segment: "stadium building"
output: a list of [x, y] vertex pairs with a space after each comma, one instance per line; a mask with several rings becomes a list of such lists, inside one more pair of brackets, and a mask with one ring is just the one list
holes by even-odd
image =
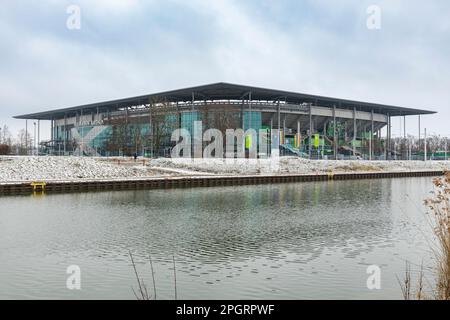
[[[218, 129], [225, 133], [225, 129], [262, 130], [267, 134], [257, 137], [272, 147], [267, 150], [274, 150], [275, 141], [281, 155], [294, 155], [314, 159], [346, 159], [350, 158], [381, 159], [391, 158], [393, 152], [391, 134], [391, 117], [418, 116], [435, 113], [431, 111], [306, 94], [224, 83], [207, 85], [103, 102], [17, 116], [16, 119], [51, 121], [51, 139], [40, 143], [41, 151], [55, 155], [118, 156], [135, 154], [148, 157], [168, 156], [176, 142], [171, 140], [171, 134], [178, 127], [193, 131], [195, 121], [201, 121], [203, 131], [212, 128]], [[245, 147], [249, 149], [249, 143], [246, 139]]]

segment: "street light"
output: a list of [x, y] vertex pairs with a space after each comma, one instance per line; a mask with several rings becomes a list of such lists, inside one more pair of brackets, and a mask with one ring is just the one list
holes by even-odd
[[33, 122], [34, 130], [33, 145], [32, 152], [35, 156], [36, 154], [35, 155], [36, 145], [36, 122]]
[[448, 142], [450, 135], [450, 134], [446, 133], [444, 135], [443, 133], [444, 143], [444, 159], [445, 161], [449, 160], [448, 153], [449, 153], [448, 146], [449, 148], [448, 143]]

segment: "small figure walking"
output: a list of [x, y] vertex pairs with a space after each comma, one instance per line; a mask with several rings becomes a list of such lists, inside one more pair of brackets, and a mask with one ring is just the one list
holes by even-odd
[[138, 156], [136, 152], [135, 151], [134, 156], [134, 160], [136, 163]]

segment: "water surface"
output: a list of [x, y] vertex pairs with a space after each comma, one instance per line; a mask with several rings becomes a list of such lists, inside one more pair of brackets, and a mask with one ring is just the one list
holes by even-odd
[[[176, 259], [178, 297], [185, 299], [401, 299], [401, 291], [396, 277], [403, 277], [406, 259], [416, 264], [432, 265], [429, 243], [431, 234], [422, 203], [432, 188], [431, 177], [375, 180], [319, 182], [249, 186], [140, 191], [124, 191], [0, 198], [0, 299], [134, 299], [132, 287], [137, 288], [128, 252], [132, 250], [140, 273], [152, 289], [149, 256], [153, 258], [158, 299], [172, 299], [174, 294], [172, 256]], [[77, 264], [81, 269], [81, 290], [67, 290], [66, 285], [66, 267]], [[381, 290], [368, 290], [366, 268], [374, 264], [381, 267]]]

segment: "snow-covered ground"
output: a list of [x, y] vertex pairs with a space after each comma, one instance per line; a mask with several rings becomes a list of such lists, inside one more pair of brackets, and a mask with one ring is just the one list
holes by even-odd
[[25, 181], [56, 180], [108, 179], [125, 178], [135, 178], [153, 176], [159, 173], [153, 171], [148, 167], [141, 164], [133, 166], [124, 165], [120, 165], [116, 162], [108, 161], [102, 161], [98, 159], [85, 157], [0, 157], [0, 182]]
[[294, 157], [282, 157], [279, 161], [234, 159], [227, 160], [209, 159], [157, 159], [135, 162], [131, 159], [115, 158], [61, 157], [0, 157], [0, 182], [64, 180], [120, 179], [127, 179], [163, 176], [197, 176], [214, 174], [225, 175], [285, 174], [294, 173], [302, 174], [340, 172], [413, 171], [442, 170], [450, 170], [450, 161], [364, 161], [358, 160], [350, 161], [316, 160], [312, 161]]
[[208, 173], [223, 174], [287, 174], [291, 173], [296, 174], [324, 173], [335, 172], [375, 172], [420, 171], [450, 170], [450, 161], [374, 161], [352, 160], [309, 160], [296, 157], [281, 157], [279, 162], [275, 162], [267, 160], [256, 160], [238, 159], [240, 160], [198, 159], [193, 160], [187, 159], [156, 159], [151, 161], [152, 166], [183, 169], [193, 171], [199, 171]]

